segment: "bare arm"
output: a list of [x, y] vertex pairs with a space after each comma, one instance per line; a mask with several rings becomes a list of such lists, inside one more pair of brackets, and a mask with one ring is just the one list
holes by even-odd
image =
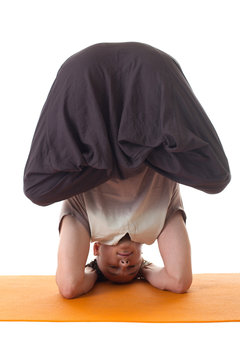
[[90, 237], [88, 232], [82, 224], [72, 216], [68, 215], [63, 218], [60, 234], [60, 242], [58, 252], [58, 265], [56, 275], [56, 281], [61, 295], [67, 298], [74, 298], [88, 292], [94, 285], [97, 279], [97, 274], [93, 269], [85, 268], [90, 246]]
[[164, 263], [164, 267], [163, 268], [153, 265], [149, 265], [143, 268], [143, 273], [147, 281], [156, 287], [162, 290], [167, 290], [179, 293], [186, 292], [191, 285], [192, 281], [191, 252], [190, 244], [186, 228], [181, 213], [177, 212], [168, 221], [158, 239], [158, 247]]

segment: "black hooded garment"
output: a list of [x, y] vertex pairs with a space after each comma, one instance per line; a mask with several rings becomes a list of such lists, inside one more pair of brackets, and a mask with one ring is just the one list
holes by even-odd
[[175, 181], [212, 194], [221, 192], [230, 181], [230, 172], [228, 162], [217, 134], [207, 115], [197, 99], [176, 60], [164, 52], [147, 44], [136, 42], [121, 42], [119, 43], [101, 43], [90, 46], [69, 57], [62, 65], [59, 70], [44, 105], [36, 128], [24, 173], [24, 191], [27, 197], [37, 204], [45, 206], [86, 191], [103, 183], [113, 177], [124, 179], [124, 169], [129, 168], [133, 169], [144, 163], [159, 173]]

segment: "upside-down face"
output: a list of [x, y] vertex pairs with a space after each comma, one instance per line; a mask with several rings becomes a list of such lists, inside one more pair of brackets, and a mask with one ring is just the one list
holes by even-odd
[[118, 243], [117, 245], [108, 245], [101, 243], [95, 242], [93, 248], [94, 254], [97, 258], [98, 267], [106, 278], [111, 281], [120, 283], [124, 283], [132, 281], [136, 276], [140, 269], [143, 259], [141, 250], [142, 244], [138, 243], [132, 241], [128, 235], [125, 235]]

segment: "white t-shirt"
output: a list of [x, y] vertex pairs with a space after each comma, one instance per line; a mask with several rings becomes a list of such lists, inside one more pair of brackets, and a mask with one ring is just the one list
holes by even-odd
[[125, 179], [113, 178], [102, 184], [88, 191], [64, 201], [61, 212], [60, 221], [66, 214], [71, 214], [84, 224], [90, 233], [91, 243], [96, 241], [111, 245], [116, 245], [121, 238], [128, 232], [132, 241], [148, 244], [152, 244], [157, 238], [163, 229], [166, 219], [170, 217], [175, 211], [181, 210], [185, 221], [186, 218], [179, 190], [179, 185], [175, 182], [163, 176], [144, 164], [138, 168], [133, 170], [127, 170], [129, 178]]

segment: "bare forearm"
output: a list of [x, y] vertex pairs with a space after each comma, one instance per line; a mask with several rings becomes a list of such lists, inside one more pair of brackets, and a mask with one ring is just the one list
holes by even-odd
[[56, 282], [60, 292], [63, 297], [70, 299], [78, 297], [90, 291], [93, 287], [97, 279], [97, 274], [94, 270], [88, 271], [90, 270], [85, 270], [82, 276], [75, 277], [75, 279], [67, 278], [61, 275], [60, 271], [57, 271], [56, 278]]
[[159, 266], [158, 268], [154, 268], [154, 270], [150, 269], [144, 269], [143, 271], [145, 279], [153, 286], [161, 290], [166, 290], [175, 292], [177, 291], [177, 287], [176, 280], [170, 276], [167, 272], [165, 267], [160, 268]]
[[94, 271], [87, 271], [85, 270], [84, 274], [83, 279], [76, 284], [74, 286], [74, 290], [72, 294], [71, 298], [75, 298], [80, 296], [90, 291], [93, 287], [97, 279], [97, 273]]

